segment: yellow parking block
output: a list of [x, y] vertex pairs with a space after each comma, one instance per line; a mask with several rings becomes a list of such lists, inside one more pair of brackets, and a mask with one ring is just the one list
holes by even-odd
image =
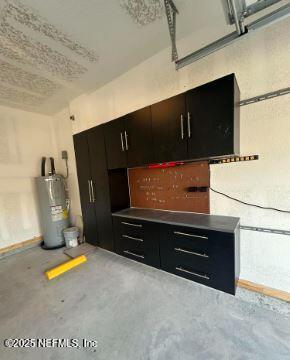
[[85, 255], [81, 255], [77, 257], [59, 265], [51, 269], [46, 271], [45, 274], [48, 280], [50, 280], [73, 268], [87, 261], [87, 259]]

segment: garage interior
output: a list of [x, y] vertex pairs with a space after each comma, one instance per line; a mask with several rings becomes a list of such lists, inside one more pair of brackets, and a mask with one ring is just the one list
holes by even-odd
[[78, 1], [0, 0], [0, 359], [159, 359], [290, 359], [290, 216], [289, 158], [290, 110], [290, 0], [105, 0]]

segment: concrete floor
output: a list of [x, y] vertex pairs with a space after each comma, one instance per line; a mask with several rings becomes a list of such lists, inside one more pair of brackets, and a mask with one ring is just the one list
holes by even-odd
[[[268, 310], [251, 303], [140, 264], [99, 249], [89, 256], [88, 262], [56, 279], [48, 282], [43, 275], [43, 271], [67, 259], [62, 250], [50, 251], [34, 248], [19, 254], [2, 259], [0, 265], [0, 359], [10, 360], [56, 359], [149, 360], [211, 360], [236, 359], [267, 360], [290, 359], [290, 317]], [[27, 349], [3, 348], [3, 341], [7, 338], [72, 338], [98, 340], [98, 348], [71, 348]]]

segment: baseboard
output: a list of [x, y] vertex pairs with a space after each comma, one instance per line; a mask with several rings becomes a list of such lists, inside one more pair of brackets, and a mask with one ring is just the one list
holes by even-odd
[[279, 299], [288, 302], [290, 302], [290, 293], [279, 290], [262, 285], [251, 282], [246, 280], [240, 279], [237, 285], [242, 288], [244, 288], [248, 290], [260, 293], [264, 295]]
[[[272, 288], [245, 280], [239, 279], [237, 284], [240, 288], [244, 288], [248, 290], [263, 294], [264, 295], [279, 299], [290, 303], [290, 293], [280, 290]], [[2, 248], [0, 248], [0, 258], [2, 258], [17, 252], [19, 252], [31, 247], [38, 245], [42, 242], [43, 238], [42, 236], [38, 236], [31, 239], [18, 243]]]
[[26, 240], [19, 243], [13, 244], [9, 246], [2, 248], [0, 248], [0, 258], [6, 257], [6, 256], [14, 254], [14, 253], [22, 251], [26, 249], [37, 245], [41, 243], [43, 239], [43, 237], [41, 236], [37, 236], [32, 239]]

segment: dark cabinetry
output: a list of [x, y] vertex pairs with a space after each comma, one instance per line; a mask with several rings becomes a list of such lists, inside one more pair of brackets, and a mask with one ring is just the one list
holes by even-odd
[[152, 266], [159, 268], [160, 267], [159, 244], [159, 238], [158, 234], [159, 230], [158, 224], [144, 221], [128, 219], [124, 218], [125, 219], [114, 218], [115, 245], [117, 254], [124, 256], [143, 263]]
[[154, 161], [157, 162], [183, 160], [187, 159], [187, 137], [186, 130], [187, 132], [186, 123], [186, 98], [185, 94], [181, 94], [160, 102], [151, 106], [152, 112], [152, 127], [154, 150]]
[[122, 168], [120, 169], [109, 170], [109, 176], [111, 204], [111, 211], [114, 212], [121, 210], [130, 206], [130, 200], [128, 182], [127, 169]]
[[214, 81], [187, 92], [186, 97], [186, 102], [188, 126], [188, 159], [205, 158], [227, 155], [239, 154], [239, 143], [237, 135], [239, 134], [239, 118], [237, 109], [239, 100], [239, 92], [234, 74], [222, 78]]
[[211, 231], [174, 226], [163, 226], [162, 234], [160, 244], [161, 264], [161, 268], [175, 274], [231, 294], [235, 294], [236, 281], [235, 276], [235, 235], [221, 232]]
[[139, 165], [147, 164], [153, 161], [152, 135], [151, 116], [151, 107], [147, 107], [127, 115], [125, 121], [125, 140], [127, 147], [127, 166], [130, 167], [141, 166]]
[[109, 169], [113, 169], [131, 167], [143, 165], [153, 161], [152, 137], [151, 120], [151, 108], [148, 107], [134, 112], [115, 120], [105, 124], [105, 140], [107, 153], [108, 167]]
[[237, 226], [235, 231], [230, 233], [220, 231], [208, 230], [186, 226], [180, 226], [150, 221], [146, 221], [136, 218], [120, 216], [113, 214], [114, 230], [115, 236], [116, 252], [133, 260], [141, 262], [161, 269], [185, 278], [234, 295], [236, 290], [236, 285], [239, 275], [239, 231]]
[[183, 160], [189, 160], [239, 154], [239, 91], [234, 74], [227, 76], [196, 88], [153, 105], [152, 106], [152, 128], [155, 158], [156, 162]]
[[113, 233], [111, 215], [111, 208], [110, 193], [108, 173], [107, 168], [105, 146], [104, 141], [103, 126], [98, 126], [88, 131], [87, 135], [88, 139], [89, 153], [89, 162], [91, 170], [92, 180], [92, 187], [94, 192], [93, 203], [95, 208], [98, 236], [98, 246], [110, 250], [114, 250]]
[[240, 97], [239, 90], [234, 73], [224, 77], [137, 111], [105, 124], [105, 140], [107, 152], [108, 168], [112, 169], [141, 166], [149, 163], [182, 160], [189, 160], [239, 154], [239, 103]]
[[[112, 226], [111, 211], [116, 211], [129, 207], [130, 203], [126, 167], [135, 167], [157, 162], [200, 159], [226, 155], [239, 154], [239, 91], [234, 74], [224, 77], [148, 107], [139, 110], [74, 136], [74, 141], [85, 235], [88, 242], [110, 250], [115, 249]], [[165, 270], [206, 283], [211, 286], [233, 293], [233, 263], [227, 260], [233, 257], [232, 238], [217, 234], [207, 233], [208, 240], [201, 243], [193, 242], [191, 237], [186, 235], [182, 238], [168, 227], [166, 231], [160, 225], [150, 222], [141, 223], [142, 228], [136, 237], [141, 236], [142, 241], [135, 242], [130, 238], [131, 230], [116, 222], [115, 226], [116, 230], [116, 244], [118, 253], [157, 267], [161, 265]], [[178, 237], [180, 243], [180, 247], [175, 246]], [[219, 247], [215, 243], [217, 238], [219, 244], [226, 244]], [[191, 242], [183, 242], [190, 238]], [[227, 285], [222, 284], [224, 278]], [[161, 251], [159, 255], [159, 244]]]
[[98, 239], [96, 218], [95, 209], [92, 196], [92, 178], [90, 165], [89, 160], [89, 151], [87, 137], [87, 132], [83, 132], [73, 136], [74, 144], [78, 177], [79, 188], [81, 204], [83, 218], [84, 228], [84, 232], [87, 242], [94, 245], [97, 245]]
[[106, 149], [108, 167], [109, 169], [126, 168], [127, 166], [126, 144], [125, 141], [126, 137], [124, 121], [125, 117], [122, 117], [115, 120], [109, 122], [104, 125], [104, 130]]
[[104, 248], [110, 250], [114, 250], [113, 233], [111, 215], [109, 181], [107, 169], [105, 148], [103, 132], [103, 126], [99, 126], [74, 136], [74, 142], [77, 166], [81, 202], [84, 226], [84, 232], [87, 242]]

